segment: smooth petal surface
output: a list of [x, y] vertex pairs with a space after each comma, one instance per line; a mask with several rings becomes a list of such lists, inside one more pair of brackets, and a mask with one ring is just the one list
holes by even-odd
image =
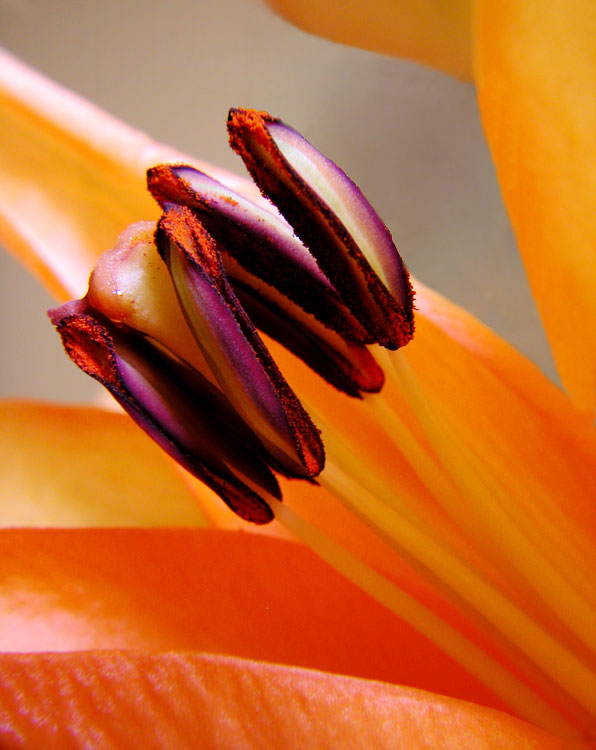
[[[5, 52], [0, 52], [0, 241], [30, 267], [56, 297], [63, 300], [84, 294], [90, 269], [103, 251], [112, 246], [123, 228], [134, 221], [157, 218], [160, 212], [145, 190], [146, 168], [163, 161], [191, 161], [175, 150], [157, 143], [30, 69]], [[236, 189], [247, 183], [243, 180], [194, 160], [194, 164]], [[258, 192], [249, 186], [245, 190], [254, 195]]]
[[596, 254], [596, 222], [593, 217], [596, 194], [596, 6], [589, 0], [556, 0], [546, 5], [536, 0], [488, 0], [478, 4], [475, 53], [476, 78], [482, 117], [503, 193], [529, 277], [563, 383], [577, 405], [593, 414], [596, 404]]
[[135, 426], [127, 416], [97, 409], [69, 407], [13, 401], [0, 402], [0, 482], [3, 489], [0, 510], [0, 526], [53, 526], [68, 527], [125, 525], [129, 526], [204, 525], [206, 520], [199, 507], [201, 494], [213, 494], [201, 484], [192, 493], [180, 473], [160, 449]]
[[415, 686], [497, 707], [497, 699], [439, 650], [299, 544], [246, 533], [208, 530], [128, 530], [14, 530], [0, 531], [0, 651], [67, 651], [92, 649], [199, 650], [296, 665]]
[[471, 17], [474, 4], [473, 0], [447, 0], [440, 2], [433, 0], [374, 0], [367, 2], [360, 0], [335, 0], [323, 3], [312, 0], [267, 0], [268, 4], [288, 20], [309, 32], [342, 43], [400, 57], [406, 57], [440, 69], [465, 79], [471, 78]]
[[122, 750], [142, 748], [200, 748], [219, 750], [314, 747], [323, 750], [374, 748], [400, 750], [553, 750], [564, 746], [554, 738], [501, 712], [412, 689], [328, 674], [225, 657], [193, 653], [92, 652], [80, 654], [0, 655], [0, 740], [13, 748], [41, 747], [67, 749], [97, 747]]
[[[574, 585], [581, 585], [584, 566], [596, 564], [596, 515], [593, 479], [596, 472], [596, 434], [591, 419], [573, 407], [567, 397], [527, 360], [474, 318], [431, 291], [418, 287], [420, 310], [417, 320], [419, 336], [406, 351], [406, 356], [433, 405], [437, 408], [435, 417], [440, 427], [466, 447], [466, 455], [477, 468], [509, 512], [514, 513], [527, 534], [544, 547], [551, 545], [551, 550], [565, 550], [559, 561], [574, 560]], [[493, 528], [492, 532], [498, 548], [500, 531]]]

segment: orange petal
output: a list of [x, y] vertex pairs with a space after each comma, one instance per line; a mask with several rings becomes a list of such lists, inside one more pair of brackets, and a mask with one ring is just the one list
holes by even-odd
[[[158, 218], [160, 210], [145, 189], [145, 170], [157, 163], [171, 161], [192, 161], [170, 148], [153, 142], [144, 134], [125, 125], [89, 103], [31, 70], [6, 53], [0, 52], [0, 241], [32, 269], [57, 298], [66, 299], [84, 295], [89, 273], [97, 257], [112, 245], [122, 230], [133, 221]], [[194, 164], [235, 189], [256, 192], [248, 182], [194, 160]]]
[[409, 58], [440, 69], [465, 79], [471, 78], [471, 42], [470, 25], [474, 0], [450, 0], [438, 3], [434, 0], [401, 0], [395, 3], [384, 0], [348, 0], [334, 0], [322, 3], [315, 0], [268, 0], [269, 5], [289, 21], [309, 32], [339, 42], [396, 56]]
[[146, 748], [183, 747], [220, 748], [364, 748], [415, 750], [425, 748], [468, 750], [494, 749], [553, 750], [564, 747], [557, 739], [504, 713], [425, 692], [381, 683], [227, 657], [190, 653], [91, 652], [78, 654], [8, 655], [0, 656], [0, 742], [15, 749], [35, 747], [70, 749], [83, 747]]
[[476, 542], [477, 548], [508, 577], [518, 603], [563, 643], [566, 637], [560, 626], [560, 617], [587, 634], [592, 615], [587, 615], [581, 604], [571, 615], [576, 588], [587, 601], [594, 601], [594, 591], [583, 572], [596, 566], [596, 514], [593, 479], [596, 472], [596, 435], [591, 419], [574, 408], [569, 399], [522, 356], [470, 316], [433, 293], [420, 289], [417, 298], [420, 310], [417, 320], [417, 337], [404, 351], [444, 438], [441, 449], [447, 449], [446, 467], [459, 481], [463, 501], [448, 511]]
[[482, 116], [504, 197], [563, 383], [577, 405], [593, 414], [596, 404], [596, 260], [596, 222], [593, 215], [596, 198], [596, 77], [593, 70], [596, 57], [596, 14], [592, 0], [574, 0], [545, 4], [536, 0], [489, 0], [480, 3], [476, 31], [476, 75]]
[[201, 484], [193, 492], [170, 460], [127, 416], [100, 410], [11, 401], [0, 402], [0, 484], [4, 490], [0, 512], [0, 526], [109, 526], [204, 525], [206, 521], [199, 505], [200, 496], [210, 492]]
[[38, 651], [135, 648], [153, 650], [187, 649], [222, 653], [407, 684], [496, 706], [497, 700], [457, 665], [408, 626], [330, 568], [302, 545], [239, 532], [173, 529], [0, 530], [0, 651]]
[[546, 488], [553, 504], [582, 527], [596, 528], [592, 478], [596, 469], [596, 435], [591, 418], [576, 409], [567, 397], [522, 355], [465, 311], [418, 283], [416, 289], [419, 312], [417, 319], [418, 336], [405, 351], [427, 391], [442, 404], [456, 431], [463, 430], [474, 447], [476, 455], [485, 460], [487, 470], [529, 490], [537, 480]]
[[539, 368], [506, 341], [468, 312], [417, 280], [415, 281], [418, 318], [424, 332], [418, 336], [419, 342], [411, 345], [421, 350], [435, 346], [434, 339], [439, 335], [449, 349], [442, 357], [448, 364], [456, 350], [463, 359], [476, 362], [488, 370], [520, 399], [525, 403], [529, 411], [542, 414], [545, 422], [552, 425], [553, 433], [562, 430], [570, 435], [574, 433], [587, 435], [588, 444], [593, 446], [592, 418], [576, 408], [567, 396], [546, 377]]

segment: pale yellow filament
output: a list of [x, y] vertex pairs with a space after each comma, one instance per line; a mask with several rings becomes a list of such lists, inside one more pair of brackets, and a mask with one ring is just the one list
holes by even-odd
[[[412, 560], [448, 588], [447, 594], [449, 598], [457, 597], [461, 600], [492, 629], [496, 628], [506, 640], [506, 650], [514, 646], [568, 695], [592, 715], [596, 715], [596, 677], [580, 660], [550, 636], [536, 623], [467, 565], [448, 551], [431, 529], [427, 528], [398, 495], [378, 482], [375, 489], [365, 470], [344, 443], [315, 411], [313, 415], [322, 430], [328, 456], [327, 466], [319, 481], [399, 552]], [[421, 452], [425, 450], [410, 433], [406, 444], [413, 452], [418, 445]], [[457, 504], [451, 508], [461, 512], [462, 502], [457, 495], [451, 498]], [[383, 491], [380, 496], [375, 493], [379, 488]]]
[[462, 524], [474, 524], [474, 517], [482, 519], [484, 527], [494, 534], [498, 529], [498, 539], [494, 539], [500, 551], [506, 554], [516, 574], [521, 575], [551, 609], [592, 651], [596, 652], [596, 609], [569, 583], [568, 578], [560, 573], [559, 567], [551, 563], [543, 553], [535, 547], [524, 531], [500, 505], [497, 494], [490, 486], [488, 478], [478, 474], [466, 448], [453, 433], [445, 436], [441, 425], [439, 405], [434, 404], [432, 411], [425, 396], [404, 358], [398, 355], [391, 358], [404, 392], [440, 459], [468, 504], [469, 517], [467, 518], [461, 502], [453, 504], [453, 495], [445, 495], [436, 497], [453, 516], [460, 519]]
[[[349, 444], [345, 435], [341, 435], [329, 425], [319, 409], [303, 398], [302, 400], [312, 418], [320, 429], [325, 447], [326, 455], [332, 457], [333, 462], [377, 497], [382, 498], [385, 504], [397, 510], [412, 523], [420, 526], [424, 525], [418, 509], [413, 507], [407, 498], [395, 493], [393, 488], [388, 487], [378, 473], [371, 471], [368, 465]], [[411, 433], [407, 432], [408, 438], [411, 438]]]
[[[520, 519], [514, 521], [495, 498], [499, 496], [486, 477], [480, 477], [472, 461], [466, 461], [466, 448], [452, 433], [448, 439], [442, 435], [442, 441], [448, 445], [440, 451], [441, 458], [453, 468], [456, 463], [461, 472], [455, 479], [462, 491], [457, 491], [452, 483], [446, 481], [443, 492], [434, 496], [440, 504], [467, 533], [467, 539], [473, 539], [478, 530], [478, 516], [482, 519], [483, 527], [493, 533], [493, 544], [492, 556], [502, 557], [505, 552], [507, 566], [516, 578], [521, 575], [558, 617], [568, 625], [590, 650], [596, 653], [596, 612], [593, 587], [588, 581], [586, 586], [579, 585], [584, 579], [576, 568], [571, 573], [569, 561], [565, 567], [566, 575], [562, 575], [561, 566], [555, 565], [549, 555], [545, 555], [543, 545], [539, 550], [535, 548], [534, 534], [531, 541], [520, 525]], [[384, 406], [384, 424], [391, 432], [396, 428], [390, 407]], [[566, 608], [561, 613], [561, 598], [565, 596]], [[435, 422], [441, 422], [440, 413], [435, 413]], [[398, 417], [398, 431], [403, 423]], [[420, 452], [427, 450], [418, 443]], [[463, 459], [466, 468], [461, 468]], [[494, 530], [498, 530], [498, 536], [494, 535]]]
[[391, 510], [383, 506], [376, 498], [359, 486], [331, 462], [319, 478], [320, 483], [327, 487], [359, 516], [374, 526], [378, 534], [390, 542], [398, 552], [403, 552], [459, 596], [471, 607], [496, 628], [509, 642], [515, 646], [589, 712], [596, 716], [596, 676], [579, 660], [570, 653], [520, 610], [468, 567], [419, 529]]
[[399, 415], [391, 409], [380, 393], [366, 396], [367, 408], [377, 416], [379, 424], [384, 426], [388, 435], [396, 448], [405, 457], [420, 479], [434, 497], [444, 497], [449, 496], [455, 499], [459, 494], [446, 473], [433, 455], [417, 440], [408, 426]]
[[338, 545], [287, 507], [272, 497], [267, 497], [277, 520], [333, 567], [395, 614], [410, 624], [494, 692], [499, 697], [529, 721], [569, 741], [578, 741], [579, 737], [577, 730], [536, 695], [524, 684], [476, 646], [415, 600]]

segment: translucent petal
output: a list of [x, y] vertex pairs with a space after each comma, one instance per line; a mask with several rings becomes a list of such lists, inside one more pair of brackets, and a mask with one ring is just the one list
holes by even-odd
[[473, 0], [447, 0], [441, 3], [434, 0], [374, 0], [370, 3], [359, 0], [320, 2], [316, 0], [268, 0], [269, 4], [288, 20], [309, 32], [338, 42], [418, 61], [465, 79], [471, 78], [471, 18], [474, 4]]
[[90, 269], [101, 253], [113, 245], [120, 232], [133, 221], [156, 219], [160, 211], [145, 190], [145, 174], [148, 167], [163, 161], [189, 161], [229, 185], [255, 195], [256, 191], [245, 181], [182, 155], [169, 147], [160, 145], [84, 100], [33, 71], [2, 50], [0, 57], [0, 241], [35, 272], [57, 298], [63, 300], [84, 294]]
[[209, 494], [207, 488], [191, 492], [181, 474], [160, 449], [135, 426], [127, 416], [99, 409], [81, 408], [17, 401], [5, 401], [0, 404], [0, 483], [3, 489], [0, 518], [1, 526], [29, 526], [50, 527], [203, 525], [207, 522], [199, 507], [200, 493]]
[[596, 8], [591, 0], [549, 3], [547, 7], [537, 0], [493, 0], [479, 3], [476, 48], [476, 78], [482, 117], [503, 193], [529, 277], [563, 383], [577, 405], [593, 414], [596, 404], [596, 254], [596, 222], [594, 215], [596, 193]]

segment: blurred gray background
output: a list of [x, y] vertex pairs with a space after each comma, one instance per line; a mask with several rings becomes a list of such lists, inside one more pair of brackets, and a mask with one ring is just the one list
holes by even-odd
[[[552, 374], [552, 367], [508, 223], [481, 130], [473, 87], [419, 66], [336, 45], [305, 34], [281, 21], [257, 0], [172, 0], [161, 4], [126, 0], [0, 0], [0, 44], [49, 76], [153, 136], [197, 156], [242, 174], [242, 165], [227, 146], [225, 122], [229, 106], [246, 106], [270, 111], [298, 129], [323, 152], [340, 164], [364, 191], [388, 225], [408, 266], [416, 276], [472, 311]], [[53, 302], [10, 256], [0, 252], [2, 364], [0, 374], [0, 394], [76, 402], [94, 397], [94, 386], [66, 358], [44, 312]]]

